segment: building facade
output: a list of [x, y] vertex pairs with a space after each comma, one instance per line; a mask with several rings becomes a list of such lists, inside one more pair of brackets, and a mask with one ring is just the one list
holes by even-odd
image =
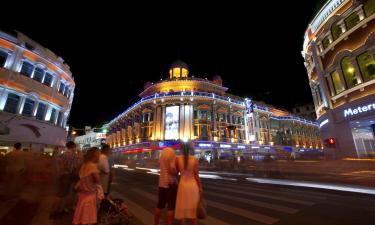
[[83, 135], [77, 136], [74, 138], [74, 142], [78, 145], [81, 150], [87, 149], [92, 147], [96, 147], [100, 148], [103, 142], [104, 143], [106, 139], [106, 133], [102, 132], [102, 129], [93, 129], [90, 127], [86, 127], [85, 130], [85, 134]]
[[16, 142], [21, 142], [24, 146], [36, 151], [42, 151], [51, 148], [65, 145], [67, 134], [66, 126], [69, 115], [74, 94], [75, 83], [68, 65], [64, 63], [63, 59], [24, 35], [18, 32], [14, 35], [10, 35], [4, 32], [0, 32], [0, 144], [1, 148], [9, 149]]
[[157, 151], [151, 151], [161, 149], [165, 146], [176, 144], [176, 140], [194, 140], [197, 157], [209, 157], [216, 159], [236, 156], [234, 155], [249, 156], [258, 151], [270, 152], [277, 144], [280, 148], [284, 146], [302, 147], [314, 149], [321, 149], [318, 132], [317, 125], [310, 121], [294, 117], [286, 112], [227, 93], [227, 88], [223, 86], [220, 76], [215, 76], [212, 81], [189, 76], [188, 66], [182, 62], [175, 62], [169, 72], [169, 78], [155, 83], [146, 83], [143, 92], [139, 94], [140, 100], [106, 125], [108, 129], [107, 142], [113, 148], [124, 153], [139, 153], [146, 152], [147, 157], [157, 157]]
[[315, 107], [313, 103], [309, 103], [311, 104], [307, 104], [297, 105], [292, 108], [292, 112], [293, 114], [310, 120], [314, 121], [316, 120], [316, 116]]
[[329, 0], [318, 13], [308, 27], [305, 36], [302, 54], [304, 58], [312, 93], [321, 135], [323, 141], [332, 140], [328, 150], [340, 157], [364, 157], [375, 154], [375, 143], [374, 139], [375, 123], [375, 32], [375, 0]]

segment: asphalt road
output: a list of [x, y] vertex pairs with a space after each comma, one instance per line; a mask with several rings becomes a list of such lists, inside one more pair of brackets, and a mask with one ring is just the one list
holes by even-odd
[[[285, 225], [374, 225], [375, 211], [375, 195], [371, 195], [300, 187], [281, 186], [270, 184], [260, 184], [229, 175], [223, 176], [214, 176], [206, 175], [202, 179], [204, 187], [204, 196], [207, 204], [208, 218], [200, 220], [198, 224], [222, 225], [262, 225], [266, 224]], [[134, 216], [133, 221], [134, 225], [153, 225], [153, 213], [157, 199], [158, 174], [145, 170], [137, 170], [129, 171], [122, 169], [116, 169], [115, 179], [112, 190], [112, 196], [124, 198]]]

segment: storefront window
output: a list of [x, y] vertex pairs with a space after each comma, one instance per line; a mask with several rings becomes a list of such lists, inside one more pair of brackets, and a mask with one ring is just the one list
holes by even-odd
[[194, 115], [194, 119], [198, 119], [198, 111], [196, 110], [194, 110], [193, 117]]
[[347, 88], [351, 88], [355, 86], [357, 84], [357, 80], [355, 76], [355, 68], [353, 64], [350, 61], [348, 57], [344, 57], [341, 62], [341, 66], [344, 76], [344, 77], [346, 84]]
[[357, 61], [362, 74], [362, 76], [365, 82], [375, 78], [375, 61], [372, 54], [369, 52], [365, 52], [357, 57]]
[[201, 126], [201, 136], [203, 137], [207, 137], [208, 136], [207, 127], [208, 126], [205, 125]]
[[199, 111], [199, 119], [202, 120], [207, 120], [207, 111]]
[[194, 125], [194, 136], [198, 136], [198, 125]]
[[371, 157], [375, 156], [375, 136], [374, 138], [375, 125], [373, 122], [373, 120], [369, 121], [370, 120], [366, 120], [364, 121], [357, 121], [351, 125], [352, 127], [352, 134], [358, 157]]
[[345, 88], [342, 81], [341, 81], [339, 73], [336, 71], [335, 71], [331, 73], [331, 76], [334, 89], [334, 93], [337, 94], [338, 94], [345, 90]]

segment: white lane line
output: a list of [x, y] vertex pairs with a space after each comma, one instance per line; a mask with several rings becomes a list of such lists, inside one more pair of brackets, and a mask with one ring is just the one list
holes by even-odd
[[265, 198], [282, 201], [298, 204], [311, 206], [315, 204], [314, 202], [301, 200], [293, 199], [285, 197], [281, 197], [263, 194], [256, 193], [245, 191], [236, 190], [232, 188], [211, 187], [209, 187], [205, 186], [209, 189], [212, 189], [220, 191], [225, 191], [235, 193], [242, 194], [250, 196], [260, 197]]
[[314, 188], [326, 189], [331, 190], [342, 191], [358, 193], [375, 195], [375, 189], [373, 188], [368, 188], [355, 186], [345, 185], [333, 184], [329, 184], [310, 182], [297, 181], [289, 180], [266, 179], [264, 178], [246, 178], [247, 180], [259, 183], [273, 184], [289, 186], [307, 187]]
[[111, 192], [113, 196], [114, 197], [118, 196], [118, 197], [123, 199], [128, 206], [131, 213], [139, 220], [145, 225], [150, 225], [154, 223], [154, 215], [147, 210], [145, 209], [141, 206], [125, 197], [125, 196], [116, 191], [112, 190]]
[[[200, 223], [208, 225], [232, 225], [221, 220], [217, 219], [213, 217], [207, 216], [206, 219], [202, 220], [198, 220], [199, 222]], [[157, 200], [157, 196], [148, 192], [137, 189], [132, 189], [130, 190], [141, 195], [146, 198], [147, 198], [152, 201], [156, 202]]]
[[320, 196], [316, 196], [320, 194], [318, 193], [297, 191], [288, 189], [289, 190], [283, 189], [273, 189], [259, 188], [247, 185], [242, 185], [240, 186], [227, 183], [223, 183], [215, 182], [216, 183], [207, 184], [203, 183], [204, 187], [206, 185], [210, 185], [222, 187], [233, 188], [247, 191], [251, 190], [254, 191], [258, 191], [280, 195], [292, 196], [295, 197], [318, 200], [319, 201], [328, 199], [326, 198], [328, 197]]
[[279, 219], [277, 218], [272, 217], [268, 216], [258, 213], [231, 206], [224, 204], [208, 200], [206, 200], [206, 202], [209, 206], [217, 208], [231, 213], [237, 215], [248, 218], [248, 219], [260, 222], [266, 224], [273, 224], [279, 221]]
[[232, 196], [228, 195], [221, 194], [212, 192], [205, 192], [206, 195], [216, 196], [221, 198], [228, 199], [230, 200], [248, 204], [263, 208], [270, 209], [276, 211], [282, 212], [290, 214], [294, 214], [298, 212], [300, 210], [293, 208], [284, 206], [273, 204], [263, 202], [254, 200], [247, 199], [242, 197], [242, 198]]

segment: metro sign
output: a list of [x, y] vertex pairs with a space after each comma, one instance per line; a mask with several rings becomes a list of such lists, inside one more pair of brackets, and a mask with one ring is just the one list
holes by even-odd
[[345, 109], [344, 112], [344, 117], [352, 116], [355, 115], [370, 111], [375, 110], [375, 103], [371, 103], [373, 104], [363, 105], [365, 106], [360, 106], [356, 108], [352, 109], [352, 108]]

